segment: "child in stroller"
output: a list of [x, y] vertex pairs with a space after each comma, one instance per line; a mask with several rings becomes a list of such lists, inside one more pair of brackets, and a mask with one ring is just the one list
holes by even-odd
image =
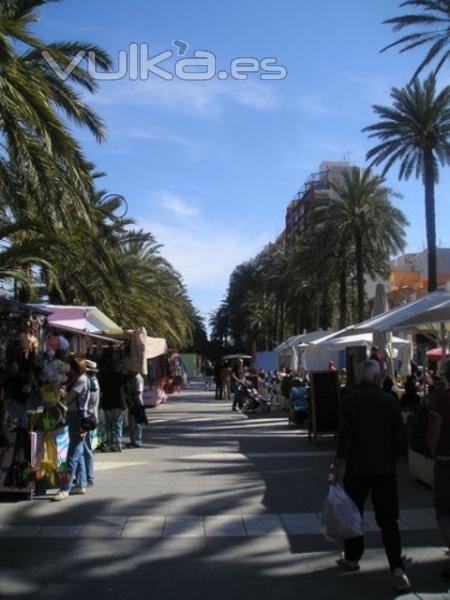
[[245, 384], [241, 386], [241, 390], [243, 403], [242, 408], [242, 412], [246, 413], [253, 412], [264, 412], [270, 410], [270, 405], [266, 399], [258, 392], [258, 389], [247, 380]]
[[305, 422], [307, 418], [309, 409], [309, 389], [306, 384], [298, 378], [294, 379], [289, 393], [290, 405], [290, 410], [288, 420], [290, 427], [301, 427]]

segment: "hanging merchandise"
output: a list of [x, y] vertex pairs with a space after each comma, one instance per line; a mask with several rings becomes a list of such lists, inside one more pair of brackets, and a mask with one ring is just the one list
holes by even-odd
[[68, 351], [70, 347], [68, 340], [64, 336], [60, 335], [52, 335], [54, 334], [48, 336], [45, 342], [45, 346], [44, 350], [47, 352], [50, 350], [57, 351], [55, 350], [60, 350], [64, 352]]
[[31, 443], [30, 435], [26, 428], [17, 428], [17, 430], [9, 434], [7, 444], [3, 449], [3, 452], [0, 457], [0, 491], [17, 492], [31, 492], [33, 485], [32, 479], [33, 467], [31, 463], [32, 457], [32, 445], [36, 450], [36, 442]]
[[60, 400], [60, 392], [61, 388], [67, 381], [67, 376], [70, 370], [69, 365], [60, 359], [51, 359], [44, 368], [41, 377], [43, 384], [40, 389], [41, 398], [44, 406], [53, 406], [58, 404]]
[[129, 370], [134, 373], [139, 373], [143, 375], [147, 375], [148, 371], [146, 355], [146, 340], [147, 338], [146, 329], [142, 327], [132, 333], [130, 343], [130, 357]]
[[36, 480], [40, 483], [40, 487], [52, 489], [61, 487], [68, 482], [68, 473], [66, 463], [69, 444], [69, 436], [67, 427], [60, 427], [56, 429], [37, 432], [37, 463]]

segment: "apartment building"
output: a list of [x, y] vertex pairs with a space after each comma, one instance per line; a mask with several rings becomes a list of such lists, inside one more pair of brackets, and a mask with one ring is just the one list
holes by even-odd
[[307, 231], [310, 225], [312, 210], [319, 199], [333, 197], [335, 193], [330, 183], [338, 184], [343, 172], [351, 167], [350, 163], [346, 161], [328, 161], [321, 163], [318, 172], [310, 175], [305, 182], [303, 186], [289, 204], [286, 211], [285, 224], [285, 241], [288, 246], [292, 245], [298, 239]]
[[[389, 278], [384, 281], [380, 279], [366, 281], [366, 293], [369, 300], [373, 299], [375, 295], [376, 284], [380, 282], [384, 283], [387, 292], [389, 307], [393, 308], [402, 304], [413, 301], [428, 293], [428, 250], [426, 249], [421, 252], [404, 254], [392, 261], [391, 266], [391, 272]], [[450, 248], [437, 248], [437, 257], [438, 285], [440, 285], [450, 282]]]

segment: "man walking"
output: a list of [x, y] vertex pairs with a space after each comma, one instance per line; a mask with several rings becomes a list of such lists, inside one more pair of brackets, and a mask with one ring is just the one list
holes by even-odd
[[[439, 424], [434, 433], [436, 443], [433, 449], [434, 459], [434, 481], [433, 498], [437, 521], [450, 554], [450, 359], [444, 363], [443, 373], [444, 379], [444, 386], [437, 387], [431, 398], [431, 411], [429, 421], [430, 425], [437, 417]], [[443, 577], [450, 577], [450, 559], [444, 566], [442, 573]]]
[[236, 411], [237, 407], [242, 408], [242, 387], [245, 383], [245, 375], [244, 364], [243, 359], [238, 359], [233, 369], [233, 374], [232, 374], [234, 390], [234, 396], [232, 408], [232, 411]]
[[208, 360], [205, 364], [204, 368], [205, 384], [205, 390], [207, 391], [211, 391], [212, 389], [213, 383], [213, 379], [214, 371], [213, 366], [210, 360]]
[[[359, 377], [360, 383], [342, 402], [338, 449], [335, 462], [331, 467], [329, 480], [331, 484], [336, 483], [341, 463], [345, 460], [345, 472], [343, 483], [345, 491], [354, 502], [362, 514], [367, 496], [371, 493], [376, 521], [381, 530], [383, 542], [393, 579], [393, 585], [397, 591], [408, 591], [411, 586], [403, 565], [400, 533], [398, 524], [399, 510], [396, 470], [396, 462], [406, 452], [407, 444], [399, 404], [392, 395], [384, 392], [380, 388], [381, 371], [379, 362], [371, 359], [359, 364]], [[344, 554], [337, 564], [346, 570], [359, 571], [359, 563], [364, 551], [364, 538], [361, 536], [345, 540]]]
[[223, 392], [223, 382], [222, 375], [223, 365], [221, 360], [216, 360], [214, 367], [214, 371], [215, 393], [215, 400], [222, 400]]

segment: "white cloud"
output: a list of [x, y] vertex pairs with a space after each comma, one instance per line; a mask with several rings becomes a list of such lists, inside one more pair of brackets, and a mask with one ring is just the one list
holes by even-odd
[[164, 207], [171, 210], [170, 221], [155, 209], [156, 220], [140, 220], [139, 225], [152, 232], [158, 242], [163, 245], [162, 254], [182, 276], [191, 296], [200, 309], [205, 311], [218, 304], [226, 290], [231, 272], [239, 264], [253, 257], [269, 242], [275, 238], [274, 232], [268, 231], [256, 233], [254, 224], [232, 223], [219, 219], [212, 221], [207, 219], [196, 207], [170, 192], [160, 192], [153, 197], [158, 201], [164, 200]]
[[198, 150], [198, 145], [186, 138], [167, 132], [151, 130], [144, 130], [131, 129], [121, 133], [121, 135], [130, 139], [139, 140], [151, 140], [172, 143], [176, 144], [190, 150]]
[[240, 263], [253, 257], [274, 237], [269, 234], [249, 235], [245, 227], [237, 231], [233, 226], [227, 231], [221, 231], [221, 225], [215, 226], [201, 218], [194, 223], [182, 227], [177, 224], [167, 224], [160, 222], [151, 222], [144, 224], [155, 236], [158, 242], [164, 245], [163, 254], [182, 275], [188, 287], [194, 287], [202, 290], [217, 292], [218, 288], [225, 291], [231, 271]]
[[297, 109], [301, 112], [311, 117], [323, 118], [328, 117], [341, 117], [346, 115], [345, 111], [334, 106], [324, 100], [320, 95], [314, 94], [302, 94], [293, 101], [293, 108]]
[[166, 211], [167, 211], [176, 217], [184, 220], [185, 217], [193, 217], [199, 214], [199, 210], [198, 207], [182, 199], [178, 196], [170, 192], [166, 192], [157, 192], [154, 197], [158, 205]]
[[114, 105], [139, 106], [156, 106], [166, 109], [205, 115], [212, 115], [221, 113], [226, 106], [241, 106], [261, 110], [275, 109], [281, 105], [281, 98], [270, 83], [258, 81], [237, 81], [233, 80], [196, 82], [179, 80], [174, 80], [170, 82], [152, 79], [148, 81], [140, 81], [120, 80], [104, 83], [102, 87], [102, 93], [92, 98], [91, 103], [104, 106]]

